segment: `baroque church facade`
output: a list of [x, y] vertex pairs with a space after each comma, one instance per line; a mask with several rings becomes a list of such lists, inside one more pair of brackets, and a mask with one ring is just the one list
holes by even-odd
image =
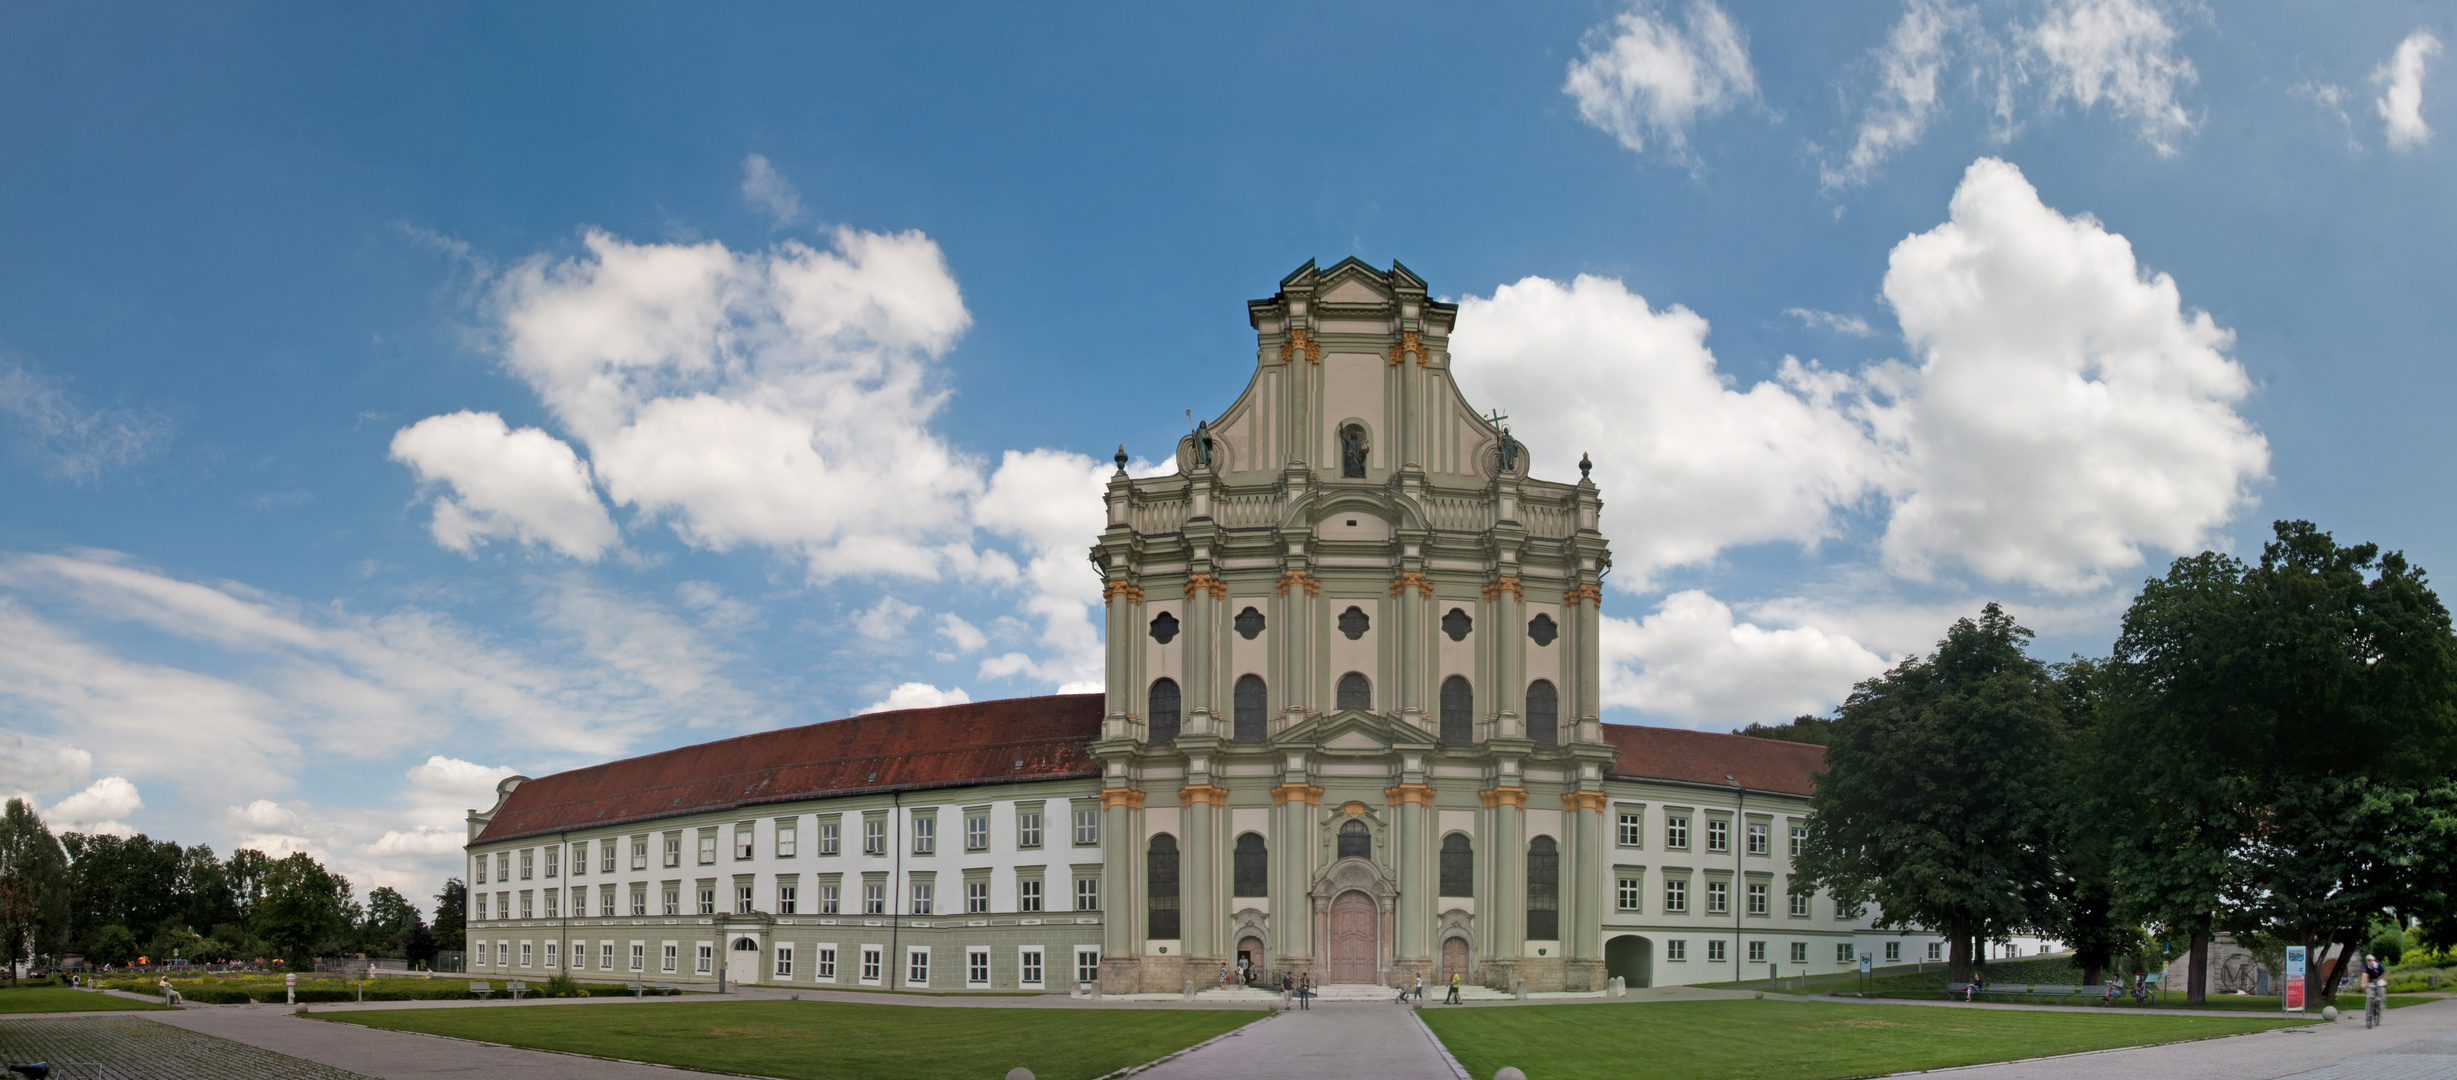
[[1350, 258], [1324, 270], [1308, 262], [1247, 309], [1257, 339], [1251, 380], [1237, 401], [1180, 441], [1172, 474], [1133, 479], [1121, 450], [1090, 557], [1102, 575], [1107, 641], [1105, 692], [883, 713], [741, 737], [539, 778], [506, 779], [496, 806], [470, 814], [471, 971], [658, 981], [1174, 994], [1238, 971], [1384, 986], [1417, 978], [1544, 992], [1801, 975], [1936, 958], [1935, 936], [1872, 930], [1869, 915], [1789, 887], [1820, 747], [1600, 721], [1599, 586], [1610, 565], [1599, 492], [1582, 454], [1577, 481], [1531, 477], [1527, 447], [1452, 382], [1447, 344], [1458, 314], [1402, 264], [1382, 271]]

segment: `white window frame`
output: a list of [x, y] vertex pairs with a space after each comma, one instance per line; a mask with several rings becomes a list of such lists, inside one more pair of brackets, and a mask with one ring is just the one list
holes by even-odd
[[935, 856], [935, 814], [915, 814], [910, 823], [912, 839], [911, 853], [915, 856]]
[[1666, 942], [1666, 961], [1671, 962], [1686, 962], [1686, 939], [1671, 939]]
[[931, 916], [934, 912], [934, 884], [929, 882], [910, 882], [910, 914], [914, 916]]
[[791, 879], [781, 879], [777, 884], [776, 915], [790, 915], [798, 913], [798, 881]]
[[1642, 811], [1624, 811], [1617, 814], [1617, 838], [1618, 846], [1632, 849], [1642, 847], [1644, 815]]
[[863, 854], [874, 856], [885, 855], [887, 842], [886, 831], [887, 821], [883, 818], [870, 818], [864, 820], [863, 847]]
[[1726, 941], [1721, 938], [1708, 939], [1708, 954], [1706, 959], [1708, 963], [1722, 963], [1728, 960], [1726, 945]]
[[1043, 911], [1043, 882], [1038, 879], [1027, 879], [1019, 882], [1019, 912], [1036, 913]]
[[836, 981], [837, 944], [830, 942], [816, 944], [814, 948], [813, 981], [832, 983]]
[[838, 855], [840, 851], [841, 835], [841, 822], [824, 822], [818, 826], [819, 846], [819, 854], [824, 857]]
[[777, 943], [774, 947], [774, 978], [780, 980], [792, 979], [794, 966], [794, 946], [790, 943]]
[[1672, 878], [1665, 881], [1663, 913], [1668, 914], [1686, 914], [1688, 909], [1687, 903], [1688, 879]]
[[773, 845], [778, 858], [797, 858], [798, 852], [799, 818], [782, 818], [775, 820]]
[[1622, 875], [1617, 880], [1617, 910], [1625, 912], [1641, 912], [1643, 888], [1643, 877], [1634, 875]]
[[1037, 848], [1042, 846], [1043, 815], [1041, 811], [1019, 812], [1017, 846], [1021, 848]]
[[967, 914], [987, 914], [990, 910], [990, 886], [987, 880], [981, 881], [970, 881], [966, 883], [965, 910]]
[[1761, 856], [1770, 854], [1771, 825], [1764, 823], [1749, 823], [1746, 828], [1747, 854]]
[[695, 944], [695, 974], [713, 974], [714, 960], [714, 947], [712, 943], [701, 942]]
[[931, 946], [907, 946], [905, 981], [902, 985], [927, 987], [931, 985]]
[[714, 865], [717, 861], [717, 836], [713, 828], [699, 832], [697, 852], [698, 860], [697, 865]]
[[1040, 946], [1023, 946], [1018, 948], [1019, 970], [1019, 989], [1043, 989], [1046, 970], [1044, 948]]
[[635, 941], [630, 944], [630, 970], [634, 972], [643, 972], [645, 968], [645, 942]]
[[965, 984], [967, 988], [989, 988], [991, 981], [990, 950], [986, 947], [966, 947], [965, 952]]
[[1665, 825], [1666, 837], [1666, 848], [1674, 850], [1687, 850], [1689, 846], [1689, 829], [1690, 819], [1687, 815], [1667, 816]]
[[678, 943], [665, 941], [662, 945], [661, 961], [662, 961], [661, 971], [670, 974], [678, 972]]
[[1097, 947], [1077, 946], [1075, 952], [1077, 981], [1097, 983], [1099, 978], [1100, 951]]
[[884, 946], [876, 944], [865, 944], [860, 947], [861, 963], [858, 982], [863, 985], [881, 985], [883, 978]]
[[1096, 912], [1100, 910], [1099, 879], [1095, 877], [1080, 877], [1076, 879], [1075, 900], [1075, 910], [1079, 912]]
[[1075, 846], [1096, 846], [1099, 841], [1099, 821], [1100, 811], [1093, 809], [1079, 809], [1074, 812], [1074, 828], [1073, 837]]

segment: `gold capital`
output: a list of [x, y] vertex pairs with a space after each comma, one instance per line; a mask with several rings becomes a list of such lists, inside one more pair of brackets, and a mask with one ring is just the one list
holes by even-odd
[[1209, 574], [1191, 574], [1187, 580], [1185, 586], [1185, 595], [1190, 599], [1197, 590], [1208, 591], [1214, 599], [1225, 599], [1228, 587], [1218, 578]]
[[1277, 581], [1277, 595], [1286, 596], [1292, 587], [1301, 587], [1307, 596], [1319, 596], [1320, 581], [1302, 569], [1289, 570]]
[[1605, 794], [1598, 791], [1575, 791], [1564, 793], [1562, 797], [1565, 810], [1572, 811], [1592, 810], [1599, 811], [1605, 808], [1607, 801]]
[[1274, 787], [1272, 791], [1276, 805], [1284, 805], [1293, 801], [1308, 805], [1320, 805], [1323, 790], [1320, 786], [1301, 783], [1284, 783]]
[[1596, 584], [1583, 584], [1564, 593], [1564, 603], [1572, 607], [1577, 607], [1583, 601], [1593, 602], [1600, 608], [1601, 592]]
[[1406, 804], [1432, 805], [1435, 791], [1427, 785], [1403, 783], [1384, 789], [1390, 806], [1398, 806]]
[[1411, 587], [1417, 590], [1421, 598], [1430, 599], [1434, 591], [1432, 584], [1419, 571], [1405, 571], [1389, 585], [1389, 595], [1397, 597]]
[[1482, 591], [1483, 600], [1492, 601], [1505, 592], [1523, 601], [1524, 597], [1519, 578], [1504, 576], [1485, 586]]
[[1131, 809], [1142, 809], [1145, 793], [1136, 789], [1121, 787], [1103, 788], [1099, 793], [1102, 809], [1125, 807]]
[[1214, 785], [1184, 785], [1179, 792], [1182, 806], [1191, 806], [1202, 803], [1214, 806], [1225, 806], [1227, 789]]
[[1499, 786], [1494, 788], [1479, 791], [1480, 801], [1485, 808], [1504, 806], [1524, 808], [1527, 794], [1524, 788], [1507, 786]]
[[1105, 586], [1102, 594], [1104, 603], [1113, 598], [1123, 596], [1131, 603], [1142, 603], [1144, 599], [1143, 590], [1138, 586], [1122, 581], [1113, 581]]

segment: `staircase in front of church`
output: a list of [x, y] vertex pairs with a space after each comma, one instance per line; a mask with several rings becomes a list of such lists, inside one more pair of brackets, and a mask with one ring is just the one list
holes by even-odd
[[[1328, 984], [1315, 988], [1315, 1004], [1366, 1002], [1390, 1004], [1397, 1000], [1397, 988], [1369, 984]], [[1201, 991], [1196, 996], [1197, 1000], [1219, 1002], [1280, 1002], [1281, 996], [1276, 990], [1242, 987], [1222, 987]], [[1477, 985], [1466, 985], [1461, 988], [1462, 1002], [1513, 1000], [1512, 994]], [[1446, 989], [1428, 984], [1426, 991], [1426, 1004], [1438, 1004], [1442, 999]]]

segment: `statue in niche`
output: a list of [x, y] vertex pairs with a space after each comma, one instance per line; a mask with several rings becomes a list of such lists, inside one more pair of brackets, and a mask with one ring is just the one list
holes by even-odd
[[1365, 478], [1366, 472], [1368, 446], [1366, 433], [1361, 425], [1351, 424], [1341, 429], [1342, 453], [1342, 477], [1347, 478]]
[[1193, 434], [1193, 448], [1196, 467], [1208, 468], [1212, 466], [1212, 451], [1214, 440], [1210, 434], [1207, 421], [1198, 421]]

